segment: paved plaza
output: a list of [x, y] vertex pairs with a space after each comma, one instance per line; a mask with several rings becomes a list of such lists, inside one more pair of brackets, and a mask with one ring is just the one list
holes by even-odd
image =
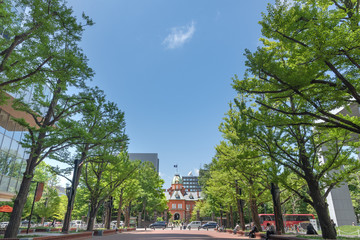
[[167, 229], [165, 230], [158, 229], [154, 230], [139, 230], [131, 232], [125, 232], [108, 236], [88, 238], [90, 239], [109, 240], [160, 240], [164, 239], [169, 240], [188, 240], [192, 239], [199, 240], [203, 239], [207, 240], [220, 239], [250, 239], [247, 237], [240, 237], [240, 236], [228, 233], [223, 233], [212, 230], [206, 231], [208, 230], [173, 230]]

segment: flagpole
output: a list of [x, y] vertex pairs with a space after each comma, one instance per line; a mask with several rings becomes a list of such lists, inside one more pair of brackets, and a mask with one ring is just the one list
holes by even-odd
[[39, 182], [37, 182], [36, 188], [33, 201], [31, 211], [30, 213], [28, 225], [26, 233], [28, 234], [29, 233], [29, 229], [31, 224], [31, 220], [33, 212], [34, 206], [35, 201], [38, 188]]

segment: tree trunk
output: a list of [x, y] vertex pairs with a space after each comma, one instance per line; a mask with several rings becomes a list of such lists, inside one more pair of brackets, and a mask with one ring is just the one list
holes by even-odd
[[141, 210], [138, 214], [138, 226], [139, 228], [142, 227], [141, 224], [142, 217], [142, 213]]
[[100, 202], [98, 205], [91, 204], [89, 216], [88, 226], [87, 227], [87, 231], [93, 231], [95, 218], [96, 218], [99, 207], [100, 206], [101, 206]]
[[24, 173], [23, 176], [24, 176], [18, 193], [14, 202], [14, 205], [12, 213], [11, 212], [9, 223], [6, 229], [4, 236], [4, 238], [16, 238], [20, 224], [21, 219], [23, 210], [27, 199], [30, 187], [31, 181], [33, 177], [32, 171], [30, 169], [29, 171]]
[[105, 222], [104, 220], [105, 227], [106, 229], [110, 229], [110, 225], [111, 219], [110, 221], [111, 216], [110, 215], [110, 211], [109, 202], [105, 202]]
[[154, 214], [154, 221], [157, 221], [157, 211], [155, 209]]
[[245, 231], [245, 222], [244, 218], [243, 205], [243, 200], [242, 200], [238, 198], [237, 201], [237, 206], [239, 218], [240, 226], [243, 231]]
[[125, 226], [128, 227], [130, 226], [130, 213], [131, 201], [127, 207], [126, 206], [125, 215]]
[[230, 228], [230, 215], [228, 211], [226, 214], [226, 227], [229, 228]]
[[237, 205], [239, 220], [240, 226], [243, 231], [245, 231], [245, 222], [244, 217], [243, 204], [243, 200], [240, 198], [241, 196], [242, 191], [241, 188], [239, 188], [237, 179], [235, 181], [236, 195]]
[[280, 197], [280, 193], [278, 185], [274, 183], [271, 183], [271, 191], [273, 202], [274, 215], [275, 221], [276, 233], [279, 234], [285, 234], [285, 232], [282, 214], [281, 207]]
[[[168, 220], [168, 214], [167, 210], [164, 210], [164, 221], [167, 222]], [[145, 215], [144, 217], [144, 222], [145, 220]], [[144, 212], [145, 212], [145, 211], [144, 210]]]
[[322, 232], [322, 237], [325, 239], [336, 239], [336, 231], [333, 225], [332, 224], [328, 211], [328, 206], [326, 202], [324, 197], [322, 196], [319, 184], [315, 179], [314, 177], [312, 178], [306, 179], [309, 189], [313, 204], [312, 205], [316, 212], [317, 213]]
[[229, 227], [234, 228], [235, 227], [234, 222], [233, 209], [231, 204], [230, 207], [230, 224], [231, 226]]
[[256, 227], [260, 232], [262, 228], [261, 229], [260, 220], [258, 214], [258, 208], [256, 199], [255, 198], [250, 200], [251, 215], [254, 223]]
[[[67, 210], [65, 215], [64, 220], [62, 231], [64, 233], [68, 233], [70, 225], [72, 212], [75, 200], [76, 192], [76, 190], [78, 186], [81, 174], [82, 168], [83, 165], [81, 165], [77, 167], [76, 172], [73, 178], [74, 183], [73, 184], [73, 189], [71, 193], [72, 197], [68, 198]], [[81, 162], [83, 161], [83, 157], [80, 161]]]
[[121, 189], [120, 197], [119, 201], [119, 205], [117, 219], [117, 228], [119, 228], [120, 224], [122, 210], [123, 196], [122, 198], [123, 194], [123, 189]]

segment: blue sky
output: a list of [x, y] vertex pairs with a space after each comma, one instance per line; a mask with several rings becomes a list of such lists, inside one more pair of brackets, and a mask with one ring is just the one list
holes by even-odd
[[246, 48], [253, 50], [258, 46], [261, 33], [258, 22], [261, 18], [261, 12], [265, 12], [267, 3], [274, 2], [269, 0], [105, 0], [69, 0], [68, 5], [73, 7], [75, 14], [80, 16], [83, 11], [94, 20], [95, 25], [86, 29], [81, 45], [89, 59], [89, 65], [97, 72], [92, 83], [104, 90], [109, 100], [118, 104], [119, 108], [125, 112], [127, 126], [126, 131], [130, 139], [129, 152], [144, 153], [158, 153], [160, 161], [160, 175], [166, 181], [164, 188], [170, 187], [170, 182], [175, 172], [174, 163], [178, 164], [180, 174], [185, 175], [191, 171], [195, 174], [203, 164], [210, 162], [215, 153], [214, 147], [220, 142], [221, 138], [218, 127], [228, 109], [228, 103], [237, 95], [231, 87], [232, 78], [236, 73], [241, 77], [245, 71], [243, 53]]

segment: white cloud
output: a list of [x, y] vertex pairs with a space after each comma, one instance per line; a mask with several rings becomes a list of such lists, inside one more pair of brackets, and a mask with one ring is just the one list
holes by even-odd
[[192, 38], [195, 32], [195, 24], [193, 20], [189, 25], [179, 27], [175, 27], [171, 29], [171, 33], [165, 38], [162, 44], [165, 45], [166, 48], [171, 49], [179, 48], [180, 47], [187, 42]]

